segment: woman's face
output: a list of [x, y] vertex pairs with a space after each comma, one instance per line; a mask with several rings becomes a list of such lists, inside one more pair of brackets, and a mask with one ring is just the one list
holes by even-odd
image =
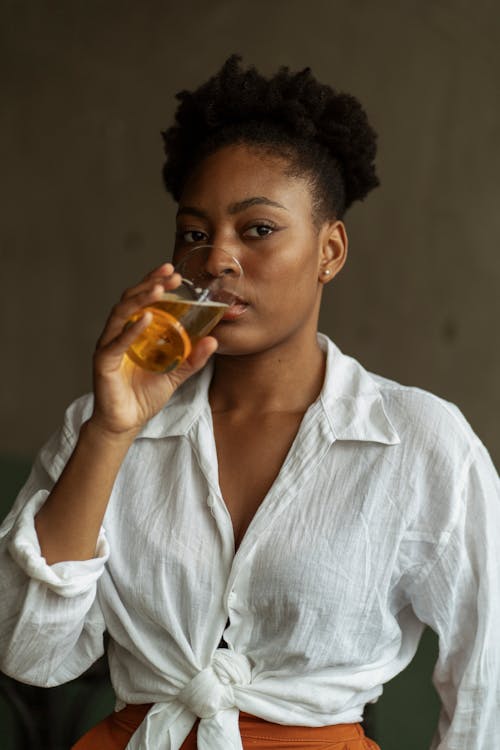
[[[333, 277], [343, 264], [338, 247], [345, 235], [342, 222], [328, 222], [319, 228], [313, 223], [312, 198], [308, 181], [287, 175], [288, 161], [252, 146], [232, 145], [221, 149], [204, 159], [188, 179], [179, 202], [174, 259], [196, 244], [211, 244], [228, 252], [237, 258], [245, 273], [238, 293], [244, 302], [234, 317], [219, 323], [213, 332], [219, 343], [218, 353], [237, 356], [265, 351], [295, 338], [299, 345], [308, 333], [315, 336], [323, 283]], [[327, 267], [331, 270], [329, 275], [322, 274]]]

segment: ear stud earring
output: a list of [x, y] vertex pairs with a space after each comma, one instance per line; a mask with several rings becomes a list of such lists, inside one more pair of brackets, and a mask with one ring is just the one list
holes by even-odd
[[326, 269], [322, 272], [323, 274], [323, 275], [327, 276], [331, 275], [331, 271], [330, 269]]

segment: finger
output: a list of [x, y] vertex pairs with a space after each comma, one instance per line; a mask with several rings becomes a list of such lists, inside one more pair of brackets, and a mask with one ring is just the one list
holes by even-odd
[[218, 347], [218, 340], [211, 336], [207, 336], [200, 340], [193, 349], [187, 361], [194, 372], [197, 371], [203, 367], [204, 367], [210, 357], [214, 354]]
[[181, 276], [177, 273], [171, 273], [165, 275], [153, 276], [126, 290], [122, 293], [121, 300], [123, 301], [128, 299], [151, 288], [156, 283], [162, 285], [165, 290], [168, 290], [176, 288], [181, 284]]
[[193, 375], [205, 366], [208, 360], [215, 352], [218, 346], [217, 340], [214, 337], [208, 336], [201, 339], [194, 347], [190, 355], [184, 363], [168, 374], [175, 387], [179, 387], [186, 379]]
[[173, 264], [169, 262], [165, 262], [158, 267], [152, 270], [144, 277], [143, 281], [147, 281], [152, 279], [156, 277], [168, 276], [174, 273], [174, 268]]
[[107, 345], [121, 334], [124, 328], [131, 317], [143, 308], [156, 302], [161, 298], [164, 292], [164, 287], [160, 284], [155, 284], [151, 288], [115, 305], [112, 309], [102, 333], [97, 343], [96, 349], [102, 348]]
[[153, 315], [151, 311], [146, 310], [142, 316], [137, 320], [124, 328], [118, 336], [96, 350], [95, 358], [96, 362], [100, 363], [100, 369], [111, 371], [118, 368], [121, 364], [123, 356], [127, 350], [153, 320]]

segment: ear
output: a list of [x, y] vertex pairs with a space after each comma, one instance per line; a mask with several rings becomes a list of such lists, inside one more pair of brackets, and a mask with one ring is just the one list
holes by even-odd
[[321, 227], [319, 235], [320, 245], [320, 250], [318, 274], [318, 278], [319, 282], [325, 284], [332, 280], [339, 272], [342, 268], [347, 258], [348, 240], [346, 229], [342, 221], [338, 220], [327, 222]]

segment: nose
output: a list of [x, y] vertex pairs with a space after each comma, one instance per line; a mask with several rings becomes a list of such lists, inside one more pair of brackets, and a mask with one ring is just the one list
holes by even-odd
[[242, 272], [241, 266], [236, 258], [230, 252], [219, 247], [211, 246], [207, 246], [205, 264], [205, 269], [207, 273], [214, 277], [219, 277], [228, 275], [235, 276], [240, 276]]

